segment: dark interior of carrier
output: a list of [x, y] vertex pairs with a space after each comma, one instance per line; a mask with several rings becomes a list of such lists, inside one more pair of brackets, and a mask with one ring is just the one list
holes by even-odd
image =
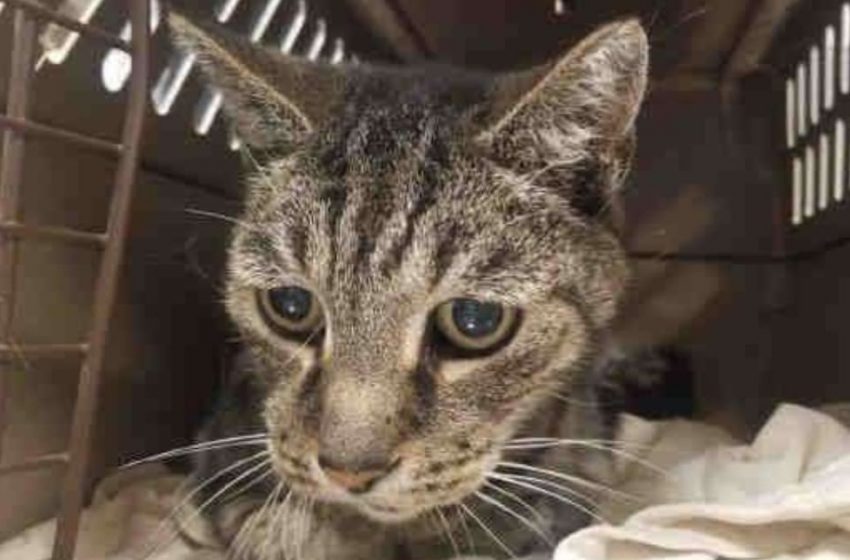
[[[650, 93], [638, 125], [639, 149], [625, 197], [624, 241], [636, 271], [630, 298], [617, 327], [625, 346], [672, 345], [685, 356], [693, 375], [695, 415], [747, 435], [781, 401], [815, 405], [849, 398], [850, 301], [842, 287], [850, 269], [850, 142], [847, 137], [850, 101], [850, 3], [830, 0], [465, 0], [198, 0], [199, 5], [250, 39], [303, 56], [350, 64], [376, 60], [403, 63], [432, 59], [484, 69], [519, 68], [548, 60], [599, 24], [632, 14], [641, 17], [653, 45]], [[151, 9], [143, 0], [104, 0], [90, 19], [67, 14], [58, 0], [6, 0], [0, 15], [0, 123], [4, 149], [0, 185], [0, 442], [0, 540], [60, 511], [73, 517], [75, 502], [84, 502], [92, 484], [121, 461], [187, 442], [209, 405], [236, 344], [219, 302], [229, 217], [238, 214], [242, 192], [237, 141], [196, 72], [180, 74], [180, 60], [159, 29], [146, 41], [128, 30], [143, 27]], [[134, 191], [113, 305], [108, 305], [108, 329], [92, 332], [93, 314], [103, 293], [104, 255], [117, 249], [107, 231], [123, 166], [135, 167]], [[85, 33], [69, 48], [55, 48], [68, 36], [53, 28], [52, 44], [38, 40], [48, 23], [87, 20]], [[104, 354], [95, 384], [81, 382], [81, 367], [102, 334]], [[139, 157], [132, 153], [132, 109], [144, 101]], [[54, 557], [70, 559], [71, 537]], [[89, 430], [81, 401], [94, 405]], [[83, 469], [74, 454], [91, 449]], [[148, 76], [141, 83], [132, 76], [144, 68]]]

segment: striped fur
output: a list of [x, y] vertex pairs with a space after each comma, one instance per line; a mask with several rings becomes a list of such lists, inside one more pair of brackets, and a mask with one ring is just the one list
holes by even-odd
[[[227, 406], [211, 420], [201, 438], [223, 437], [257, 425], [271, 432], [275, 472], [297, 496], [317, 499], [304, 557], [312, 559], [395, 558], [400, 549], [433, 550], [439, 539], [423, 520], [436, 509], [461, 503], [478, 490], [505, 454], [502, 446], [516, 436], [603, 437], [611, 427], [598, 407], [571, 407], [551, 397], [553, 391], [594, 402], [593, 390], [586, 391], [628, 276], [623, 254], [612, 228], [608, 207], [625, 176], [633, 144], [633, 124], [646, 84], [646, 37], [637, 22], [619, 22], [602, 29], [554, 64], [501, 77], [443, 68], [332, 67], [286, 58], [247, 46], [215, 28], [173, 15], [170, 26], [178, 43], [197, 52], [207, 74], [225, 92], [226, 106], [247, 145], [246, 159], [251, 167], [244, 213], [234, 231], [227, 284], [227, 308], [246, 342]], [[442, 359], [429, 349], [430, 315], [436, 305], [458, 296], [492, 300], [521, 309], [521, 323], [511, 342], [491, 355], [471, 360]], [[323, 302], [327, 326], [322, 345], [299, 345], [281, 338], [265, 323], [257, 307], [256, 291], [291, 284], [307, 287]], [[329, 485], [316, 464], [318, 447], [355, 469], [392, 456], [399, 459], [393, 471], [365, 494], [351, 496]], [[587, 456], [557, 450], [529, 458], [536, 463], [579, 474], [593, 465]], [[273, 526], [265, 531], [278, 546], [253, 557], [292, 557], [286, 530], [277, 535]], [[199, 476], [240, 456], [224, 450], [198, 465]], [[520, 550], [534, 540], [508, 524], [501, 532]], [[560, 531], [572, 528], [583, 518], [559, 513]], [[221, 529], [226, 541], [238, 531]]]

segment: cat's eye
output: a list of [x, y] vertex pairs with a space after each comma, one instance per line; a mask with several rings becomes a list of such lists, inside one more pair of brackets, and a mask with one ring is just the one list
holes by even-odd
[[457, 298], [441, 304], [437, 309], [435, 315], [435, 326], [444, 339], [457, 348], [464, 351], [480, 352], [494, 349], [506, 341], [514, 332], [517, 319], [517, 310], [495, 303], [466, 298]]
[[266, 320], [277, 330], [285, 335], [292, 335], [300, 337], [312, 335], [321, 328], [323, 321], [323, 314], [321, 306], [316, 297], [309, 291], [303, 288], [295, 286], [284, 286], [261, 291], [258, 294], [261, 309]]

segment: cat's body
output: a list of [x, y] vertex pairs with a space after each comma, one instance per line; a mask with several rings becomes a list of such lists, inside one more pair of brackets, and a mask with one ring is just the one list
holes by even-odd
[[[466, 535], [478, 551], [504, 555], [548, 548], [546, 543], [584, 523], [589, 514], [582, 498], [592, 483], [566, 488], [570, 477], [603, 478], [605, 452], [593, 447], [519, 438], [611, 440], [614, 424], [598, 404], [592, 378], [602, 366], [607, 328], [628, 278], [625, 260], [607, 217], [607, 204], [624, 177], [632, 150], [633, 121], [646, 83], [646, 38], [636, 22], [618, 23], [600, 31], [551, 67], [499, 77], [452, 70], [320, 66], [259, 50], [174, 15], [170, 25], [180, 43], [195, 51], [212, 80], [223, 89], [227, 108], [248, 148], [246, 155], [255, 168], [243, 217], [233, 233], [226, 305], [246, 342], [222, 406], [200, 437], [208, 441], [257, 432], [266, 432], [265, 454], [252, 463], [257, 447], [226, 448], [206, 455], [195, 470], [198, 483], [240, 463], [199, 495], [224, 542], [245, 559], [334, 560], [437, 558], [456, 547], [470, 553]], [[537, 469], [563, 473], [560, 479]], [[571, 499], [584, 507], [565, 507]]]

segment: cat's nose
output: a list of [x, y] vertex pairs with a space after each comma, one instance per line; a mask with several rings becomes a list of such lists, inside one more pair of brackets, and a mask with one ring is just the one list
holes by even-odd
[[356, 469], [352, 469], [342, 465], [337, 464], [326, 456], [320, 455], [318, 458], [318, 462], [323, 471], [330, 480], [353, 493], [363, 493], [369, 490], [375, 483], [389, 472], [391, 465], [387, 464], [376, 464], [364, 465]]

